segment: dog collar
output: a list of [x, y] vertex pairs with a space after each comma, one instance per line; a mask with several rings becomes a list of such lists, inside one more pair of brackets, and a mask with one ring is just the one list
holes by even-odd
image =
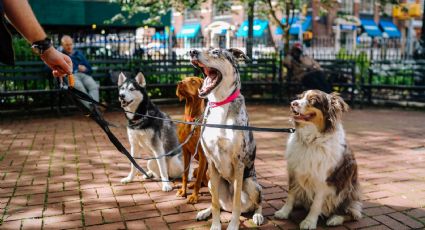
[[237, 98], [240, 94], [240, 89], [236, 89], [229, 97], [222, 101], [218, 102], [208, 102], [209, 107], [213, 108], [218, 107], [231, 102]]

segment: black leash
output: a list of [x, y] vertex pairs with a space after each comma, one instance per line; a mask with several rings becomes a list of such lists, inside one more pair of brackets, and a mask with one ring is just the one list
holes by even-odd
[[111, 131], [108, 126], [109, 124], [103, 117], [95, 106], [90, 109], [85, 106], [79, 99], [87, 101], [97, 105], [102, 105], [93, 99], [88, 95], [74, 88], [64, 84], [62, 78], [60, 80], [61, 89], [67, 93], [71, 97], [78, 108], [89, 115], [102, 129], [107, 135], [109, 139], [114, 145], [117, 149], [119, 151], [127, 157], [133, 165], [136, 168], [148, 178], [149, 176], [144, 169], [140, 166], [126, 149]]
[[183, 124], [186, 124], [198, 126], [215, 128], [226, 129], [240, 130], [249, 131], [253, 131], [272, 132], [277, 132], [294, 133], [296, 129], [292, 128], [269, 128], [261, 127], [247, 126], [231, 125], [213, 124], [209, 124], [194, 122], [189, 122], [170, 119], [157, 117], [126, 111], [124, 111], [124, 112], [136, 115], [144, 116], [145, 117], [157, 119], [166, 121], [170, 121]]

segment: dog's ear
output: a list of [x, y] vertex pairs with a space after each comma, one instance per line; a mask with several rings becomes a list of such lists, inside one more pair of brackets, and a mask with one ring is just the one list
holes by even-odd
[[138, 84], [142, 87], [145, 87], [146, 85], [145, 77], [144, 76], [142, 72], [140, 72], [136, 75], [135, 79]]
[[118, 80], [118, 86], [122, 85], [123, 83], [127, 78], [124, 74], [124, 73], [121, 72], [119, 75]]
[[181, 84], [181, 82], [180, 82], [177, 84], [176, 95], [178, 97], [179, 101], [182, 101], [184, 99], [183, 95], [180, 94], [179, 86], [180, 88], [179, 84]]
[[235, 48], [231, 48], [227, 49], [238, 61], [242, 60], [246, 61], [250, 61], [250, 59], [244, 52], [239, 49]]
[[331, 105], [332, 107], [337, 109], [341, 111], [342, 112], [347, 112], [349, 108], [348, 104], [341, 98], [339, 94], [334, 92], [335, 93], [331, 93]]

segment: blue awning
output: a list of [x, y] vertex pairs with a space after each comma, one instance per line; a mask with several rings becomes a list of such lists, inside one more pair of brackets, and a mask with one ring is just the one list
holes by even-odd
[[400, 38], [401, 36], [401, 34], [397, 27], [390, 21], [380, 21], [380, 25], [385, 32], [387, 33], [390, 38]]
[[201, 26], [198, 22], [197, 24], [185, 24], [182, 28], [180, 32], [175, 36], [178, 38], [193, 38], [197, 36], [201, 28]]
[[[292, 18], [294, 19], [289, 19], [290, 27], [289, 34], [294, 35], [298, 35], [300, 29], [299, 18], [297, 17]], [[311, 24], [311, 16], [306, 16], [301, 26], [302, 30], [302, 32], [304, 32], [308, 30]], [[277, 27], [275, 31], [276, 36], [277, 35], [282, 35], [283, 33], [283, 29], [282, 31], [281, 27]], [[286, 18], [284, 18], [280, 21], [284, 24], [286, 24]]]
[[372, 19], [360, 19], [361, 21], [362, 26], [368, 35], [372, 37], [377, 37], [382, 36], [382, 32], [381, 31], [376, 24]]
[[168, 35], [167, 33], [161, 32], [156, 32], [152, 37], [153, 40], [167, 40], [169, 36]]
[[[268, 21], [263, 20], [259, 19], [254, 19], [253, 26], [253, 36], [255, 37], [259, 37], [263, 36], [264, 32], [268, 27]], [[243, 22], [239, 28], [236, 34], [237, 37], [247, 37], [248, 35], [248, 20], [247, 20]]]

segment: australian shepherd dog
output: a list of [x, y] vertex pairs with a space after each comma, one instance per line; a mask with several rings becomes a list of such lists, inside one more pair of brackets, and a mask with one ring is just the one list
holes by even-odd
[[287, 219], [295, 206], [300, 206], [305, 208], [309, 211], [307, 216], [300, 224], [300, 229], [316, 229], [318, 218], [322, 215], [328, 218], [326, 224], [330, 226], [342, 225], [344, 221], [361, 219], [361, 209], [360, 192], [356, 160], [347, 143], [341, 119], [342, 114], [348, 110], [348, 106], [338, 94], [329, 94], [316, 90], [309, 90], [300, 95], [298, 99], [291, 102], [292, 117], [297, 131], [289, 136], [286, 153], [287, 166], [289, 181], [288, 197], [284, 206], [275, 213], [275, 217], [281, 219]]

